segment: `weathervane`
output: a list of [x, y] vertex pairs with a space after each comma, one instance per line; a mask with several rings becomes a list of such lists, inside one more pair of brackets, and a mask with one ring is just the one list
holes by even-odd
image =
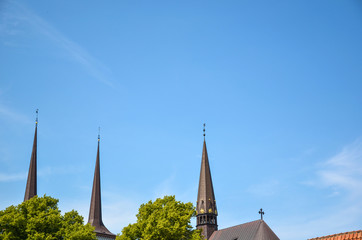
[[100, 126], [98, 129], [98, 141], [100, 141]]
[[36, 109], [36, 124], [38, 124], [38, 111], [40, 110]]
[[263, 220], [263, 217], [264, 213], [262, 207], [259, 212], [259, 213], [261, 216], [261, 220]]
[[205, 140], [205, 128], [206, 124], [204, 122], [203, 127], [203, 134]]

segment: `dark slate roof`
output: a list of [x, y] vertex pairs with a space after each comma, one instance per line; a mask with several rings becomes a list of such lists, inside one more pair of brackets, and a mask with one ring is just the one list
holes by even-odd
[[259, 220], [250, 222], [235, 226], [223, 229], [216, 231], [211, 235], [210, 240], [280, 240], [277, 236], [263, 220]]
[[104, 225], [102, 220], [101, 201], [101, 196], [100, 175], [100, 171], [99, 142], [99, 138], [98, 141], [97, 155], [95, 168], [93, 185], [91, 201], [89, 216], [88, 223], [89, 223], [94, 227], [95, 227], [96, 236], [107, 237], [115, 240], [116, 236], [108, 230]]
[[29, 168], [27, 183], [25, 192], [24, 201], [28, 200], [36, 195], [37, 195], [37, 122], [36, 122], [34, 138], [32, 151]]
[[208, 213], [212, 213], [217, 215], [216, 203], [213, 186], [210, 169], [207, 151], [206, 145], [206, 141], [204, 140], [203, 146], [202, 159], [200, 173], [198, 193], [197, 204], [196, 209], [198, 214]]

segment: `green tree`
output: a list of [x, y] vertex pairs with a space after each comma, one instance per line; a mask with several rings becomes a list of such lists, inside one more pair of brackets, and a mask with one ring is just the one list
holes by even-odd
[[176, 201], [175, 196], [166, 196], [163, 198], [157, 198], [154, 202], [150, 201], [147, 203], [140, 206], [137, 216], [137, 222], [129, 225], [122, 230], [122, 234], [117, 236], [117, 240], [185, 240], [201, 240], [200, 230], [196, 230], [192, 228], [190, 220], [197, 214], [192, 203], [183, 203], [179, 201]]
[[0, 240], [63, 240], [94, 240], [95, 238], [94, 228], [89, 224], [83, 225], [83, 217], [73, 210], [64, 214], [64, 217], [58, 208], [58, 200], [44, 195], [44, 197], [38, 197], [36, 196], [16, 206], [11, 206], [0, 212]]

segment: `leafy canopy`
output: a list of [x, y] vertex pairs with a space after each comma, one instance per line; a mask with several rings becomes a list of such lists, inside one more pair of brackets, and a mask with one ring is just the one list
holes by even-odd
[[0, 240], [63, 240], [94, 240], [95, 238], [94, 228], [89, 224], [83, 226], [83, 217], [73, 210], [64, 214], [64, 217], [58, 208], [58, 200], [44, 195], [44, 197], [38, 197], [36, 196], [16, 206], [11, 206], [0, 212]]
[[190, 222], [191, 218], [196, 214], [194, 206], [190, 203], [183, 203], [179, 201], [176, 201], [175, 196], [166, 196], [163, 198], [157, 198], [154, 202], [150, 201], [147, 203], [140, 206], [137, 216], [137, 222], [129, 225], [122, 230], [122, 234], [117, 236], [117, 240], [136, 240], [140, 239], [145, 240], [201, 240], [200, 230], [193, 229]]

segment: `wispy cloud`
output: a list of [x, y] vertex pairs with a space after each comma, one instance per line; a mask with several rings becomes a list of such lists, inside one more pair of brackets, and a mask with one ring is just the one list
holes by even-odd
[[332, 187], [338, 190], [346, 191], [349, 197], [358, 198], [362, 196], [362, 142], [360, 139], [349, 145], [344, 147], [340, 152], [322, 164], [321, 169], [317, 172], [318, 178], [318, 182], [323, 186], [328, 187]]
[[15, 173], [11, 174], [5, 173], [0, 173], [0, 182], [8, 182], [21, 181], [26, 179], [27, 175], [25, 172], [23, 173]]
[[[52, 42], [70, 56], [72, 60], [79, 64], [88, 74], [103, 83], [111, 87], [114, 86], [111, 76], [111, 70], [98, 60], [82, 47], [67, 37], [44, 19], [23, 5], [15, 1], [6, 1], [8, 6], [6, 9], [7, 12], [2, 14], [3, 22], [0, 26], [0, 33], [3, 35], [17, 35], [22, 34], [22, 29], [18, 26], [23, 25], [30, 27], [28, 30], [34, 31]], [[5, 41], [3, 44], [9, 45], [9, 41]]]
[[362, 140], [359, 139], [354, 142], [345, 146], [340, 152], [330, 158], [319, 164], [315, 174], [315, 178], [306, 182], [305, 185], [311, 187], [325, 190], [331, 192], [325, 197], [334, 199], [330, 201], [321, 199], [320, 201], [327, 201], [323, 204], [327, 207], [320, 208], [312, 213], [307, 211], [304, 215], [281, 221], [279, 229], [275, 229], [282, 234], [280, 234], [281, 239], [304, 239], [347, 231], [358, 230], [352, 227], [362, 220], [362, 204], [361, 200], [362, 194]]
[[[38, 170], [38, 177], [42, 177], [58, 175], [66, 175], [78, 173], [80, 171], [79, 168], [77, 168], [73, 166], [69, 166], [67, 167], [46, 167], [39, 169]], [[19, 173], [0, 173], [0, 182], [5, 182], [22, 181], [26, 179], [27, 177], [27, 172], [23, 172]]]
[[73, 165], [70, 165], [66, 166], [46, 166], [38, 170], [38, 176], [41, 177], [59, 175], [69, 175], [78, 174], [82, 172], [83, 170], [81, 166]]
[[350, 206], [346, 205], [346, 206], [336, 208], [332, 211], [326, 213], [319, 210], [320, 215], [312, 217], [308, 216], [299, 216], [293, 219], [282, 220], [283, 223], [278, 223], [279, 227], [273, 230], [278, 233], [279, 239], [293, 239], [297, 240], [302, 239], [307, 239], [349, 231], [356, 230], [360, 229], [356, 229], [345, 227], [352, 224], [358, 222], [360, 211], [356, 206]]
[[22, 114], [15, 111], [16, 110], [11, 109], [0, 103], [0, 117], [7, 118], [13, 121], [24, 123], [31, 123], [31, 120], [26, 116]]

